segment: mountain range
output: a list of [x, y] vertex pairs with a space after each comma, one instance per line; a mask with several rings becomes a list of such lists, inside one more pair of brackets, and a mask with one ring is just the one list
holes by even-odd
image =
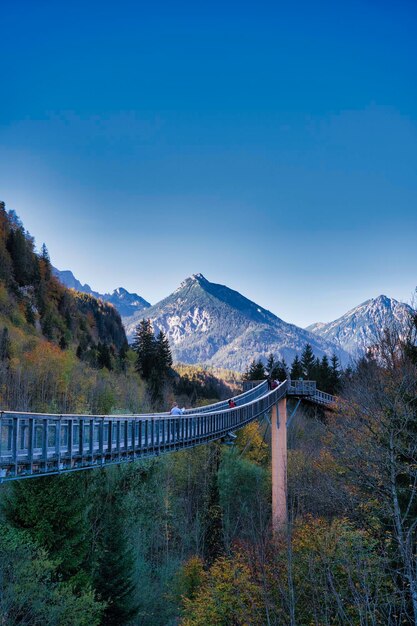
[[[291, 363], [296, 353], [300, 353], [307, 342], [311, 344], [316, 355], [321, 357], [325, 354], [336, 352], [344, 362], [347, 358], [346, 353], [326, 340], [294, 325], [285, 322], [273, 314], [228, 287], [210, 282], [201, 274], [195, 274], [185, 280], [171, 295], [146, 310], [146, 317], [150, 319], [156, 331], [162, 329], [169, 339], [174, 359], [186, 363], [201, 363], [243, 371], [252, 359], [265, 358], [270, 352]], [[132, 337], [137, 324], [143, 316], [141, 312], [128, 320], [124, 320], [127, 336]]]
[[79, 292], [86, 293], [104, 301], [111, 303], [119, 312], [122, 318], [126, 318], [135, 314], [151, 306], [151, 304], [135, 293], [131, 293], [122, 287], [115, 289], [110, 295], [109, 293], [101, 294], [95, 291], [87, 284], [82, 284], [73, 274], [70, 270], [61, 271], [53, 267], [53, 273], [66, 287], [74, 289]]
[[113, 304], [121, 314], [128, 339], [132, 341], [137, 324], [145, 317], [150, 319], [156, 332], [163, 329], [169, 340], [174, 360], [185, 363], [197, 363], [243, 371], [253, 359], [264, 359], [270, 353], [291, 363], [295, 355], [300, 354], [306, 343], [310, 343], [316, 356], [331, 355], [335, 353], [343, 364], [363, 354], [366, 348], [377, 340], [383, 328], [395, 325], [405, 326], [412, 309], [407, 305], [382, 295], [364, 302], [333, 322], [313, 324], [304, 329], [286, 322], [227, 286], [211, 283], [201, 274], [195, 274], [185, 280], [171, 295], [152, 306], [143, 298], [122, 288], [114, 290], [112, 294], [100, 294], [92, 290], [89, 285], [82, 285], [71, 272], [55, 270], [55, 274], [66, 286], [88, 293]]
[[308, 326], [307, 330], [337, 345], [355, 358], [361, 356], [365, 351], [367, 347], [377, 342], [384, 329], [396, 329], [403, 333], [406, 329], [408, 321], [414, 310], [408, 305], [383, 295], [376, 298], [368, 300], [349, 311], [338, 319], [328, 323], [316, 323]]

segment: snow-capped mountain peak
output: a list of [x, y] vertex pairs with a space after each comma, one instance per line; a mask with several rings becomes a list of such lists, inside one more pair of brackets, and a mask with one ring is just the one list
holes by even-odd
[[355, 357], [359, 356], [364, 353], [367, 347], [377, 342], [384, 329], [398, 329], [400, 333], [405, 331], [413, 309], [408, 305], [383, 295], [368, 300], [355, 307], [339, 318], [329, 323], [319, 323], [313, 324], [306, 329], [311, 332], [335, 343]]

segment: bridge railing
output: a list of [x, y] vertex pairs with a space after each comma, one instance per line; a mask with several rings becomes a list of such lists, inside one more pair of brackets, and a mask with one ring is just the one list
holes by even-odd
[[313, 396], [316, 392], [316, 381], [298, 380], [291, 380], [289, 385], [288, 392], [290, 395], [307, 396]]
[[[234, 397], [237, 406], [240, 406], [257, 398], [265, 394], [267, 387], [267, 381], [253, 381], [256, 383], [246, 390], [244, 387], [244, 393]], [[224, 401], [221, 401], [217, 403], [195, 408], [185, 410], [185, 414], [192, 414], [204, 412], [209, 412], [215, 410], [229, 409], [228, 400]]]
[[318, 404], [328, 406], [335, 403], [336, 401], [336, 397], [323, 391], [317, 390], [313, 397], [313, 401]]
[[237, 406], [231, 409], [226, 403], [218, 403], [191, 411], [179, 416], [172, 416], [167, 414], [102, 416], [95, 415], [65, 415], [7, 412], [0, 412], [0, 481], [17, 479], [37, 475], [64, 472], [85, 469], [107, 464], [118, 463], [202, 444], [217, 439], [263, 415], [281, 398], [289, 394], [323, 405], [328, 405], [336, 400], [333, 396], [317, 390], [313, 381], [285, 381], [273, 390], [268, 391], [266, 380], [259, 385], [236, 398]]
[[[263, 395], [267, 388], [267, 381], [263, 380], [264, 381], [255, 381], [248, 389], [244, 389], [244, 393], [240, 394], [237, 396], [231, 396], [235, 401], [237, 406], [241, 405]], [[187, 409], [185, 409], [183, 415], [209, 412], [213, 410], [222, 410], [229, 407], [228, 400], [224, 400], [208, 405]], [[160, 413], [150, 413], [146, 415], [151, 418], [160, 417], [161, 415], [170, 416], [170, 411]]]
[[253, 380], [255, 381], [250, 380], [248, 381], [244, 380], [242, 384], [243, 390], [245, 393], [250, 391], [261, 384], [268, 382], [265, 380]]
[[273, 391], [251, 399], [246, 396], [244, 403], [233, 408], [191, 413], [179, 416], [161, 415], [152, 417], [132, 415], [114, 416], [62, 415], [4, 412], [0, 412], [0, 480], [10, 480], [38, 475], [65, 472], [128, 461], [202, 444], [222, 437], [232, 430], [237, 429], [267, 412], [275, 402], [286, 394], [287, 386], [286, 381]]

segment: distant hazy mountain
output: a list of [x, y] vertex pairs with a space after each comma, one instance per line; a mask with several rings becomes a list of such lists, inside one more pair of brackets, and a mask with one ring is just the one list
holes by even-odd
[[74, 289], [80, 292], [87, 293], [96, 297], [101, 297], [99, 293], [92, 290], [90, 286], [87, 284], [82, 285], [80, 281], [76, 279], [72, 272], [68, 270], [61, 271], [56, 268], [53, 268], [53, 273], [60, 281], [63, 284], [68, 288]]
[[54, 273], [57, 277], [66, 287], [74, 289], [81, 292], [87, 293], [112, 304], [116, 307], [120, 314], [122, 319], [136, 314], [151, 306], [150, 304], [136, 293], [130, 293], [125, 289], [121, 287], [115, 290], [110, 294], [101, 294], [92, 290], [88, 284], [81, 284], [79, 280], [75, 278], [72, 272], [68, 270], [62, 271], [54, 268]]
[[368, 300], [349, 311], [344, 315], [331, 323], [318, 323], [308, 326], [307, 330], [325, 339], [334, 343], [353, 356], [357, 357], [363, 354], [367, 347], [375, 343], [380, 335], [384, 328], [398, 328], [402, 330], [406, 329], [410, 314], [414, 311], [411, 307], [381, 294], [377, 298]]
[[[311, 344], [316, 356], [331, 355], [334, 350], [343, 361], [347, 360], [346, 354], [326, 340], [294, 325], [285, 322], [268, 311], [228, 287], [209, 282], [200, 274], [195, 274], [184, 281], [177, 290], [160, 302], [146, 310], [146, 317], [151, 319], [155, 330], [163, 330], [168, 336], [173, 354], [174, 360], [186, 363], [203, 363], [243, 371], [254, 358], [265, 357], [271, 352], [291, 363], [296, 353], [300, 353], [307, 342]], [[136, 325], [143, 317], [143, 312], [128, 318], [123, 318], [128, 338], [132, 339]]]

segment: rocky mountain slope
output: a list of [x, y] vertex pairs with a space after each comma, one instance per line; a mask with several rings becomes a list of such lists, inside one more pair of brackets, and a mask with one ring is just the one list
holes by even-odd
[[[253, 359], [264, 358], [271, 352], [291, 363], [296, 353], [300, 353], [307, 342], [311, 344], [316, 355], [320, 357], [326, 354], [331, 355], [335, 350], [344, 363], [348, 358], [345, 352], [337, 348], [328, 341], [294, 325], [287, 323], [237, 292], [225, 286], [211, 283], [200, 274], [195, 274], [184, 281], [177, 290], [160, 302], [146, 310], [146, 317], [150, 318], [156, 331], [163, 330], [168, 337], [175, 361], [186, 363], [201, 363], [243, 371]], [[123, 318], [128, 338], [132, 340], [135, 328], [144, 315], [140, 312], [130, 318]]]
[[336, 353], [343, 363], [364, 353], [366, 347], [376, 342], [384, 328], [398, 327], [404, 329], [412, 309], [407, 305], [382, 295], [377, 298], [368, 300], [331, 323], [317, 323], [303, 329], [288, 323], [226, 286], [211, 283], [199, 273], [188, 278], [169, 296], [153, 306], [141, 297], [122, 288], [114, 290], [112, 294], [100, 294], [87, 285], [82, 285], [70, 271], [54, 270], [55, 275], [67, 286], [110, 303], [119, 311], [129, 340], [133, 339], [135, 328], [143, 317], [150, 318], [156, 331], [163, 330], [168, 336], [175, 361], [192, 364], [201, 363], [243, 371], [252, 359], [262, 358], [271, 352], [291, 363], [296, 353], [300, 353], [307, 342], [311, 344], [316, 355]]
[[385, 328], [397, 329], [401, 332], [405, 332], [409, 317], [413, 310], [409, 305], [397, 301], [384, 295], [380, 295], [376, 298], [368, 300], [348, 312], [339, 318], [329, 323], [318, 323], [308, 326], [307, 330], [322, 338], [332, 342], [355, 357], [361, 356], [365, 352], [366, 348], [376, 342]]
[[95, 291], [87, 284], [83, 284], [75, 277], [71, 271], [67, 270], [61, 271], [53, 267], [54, 275], [67, 287], [83, 293], [86, 293], [114, 305], [119, 312], [122, 318], [127, 318], [151, 306], [151, 304], [135, 293], [131, 293], [121, 287], [116, 289], [111, 293], [101, 294]]

